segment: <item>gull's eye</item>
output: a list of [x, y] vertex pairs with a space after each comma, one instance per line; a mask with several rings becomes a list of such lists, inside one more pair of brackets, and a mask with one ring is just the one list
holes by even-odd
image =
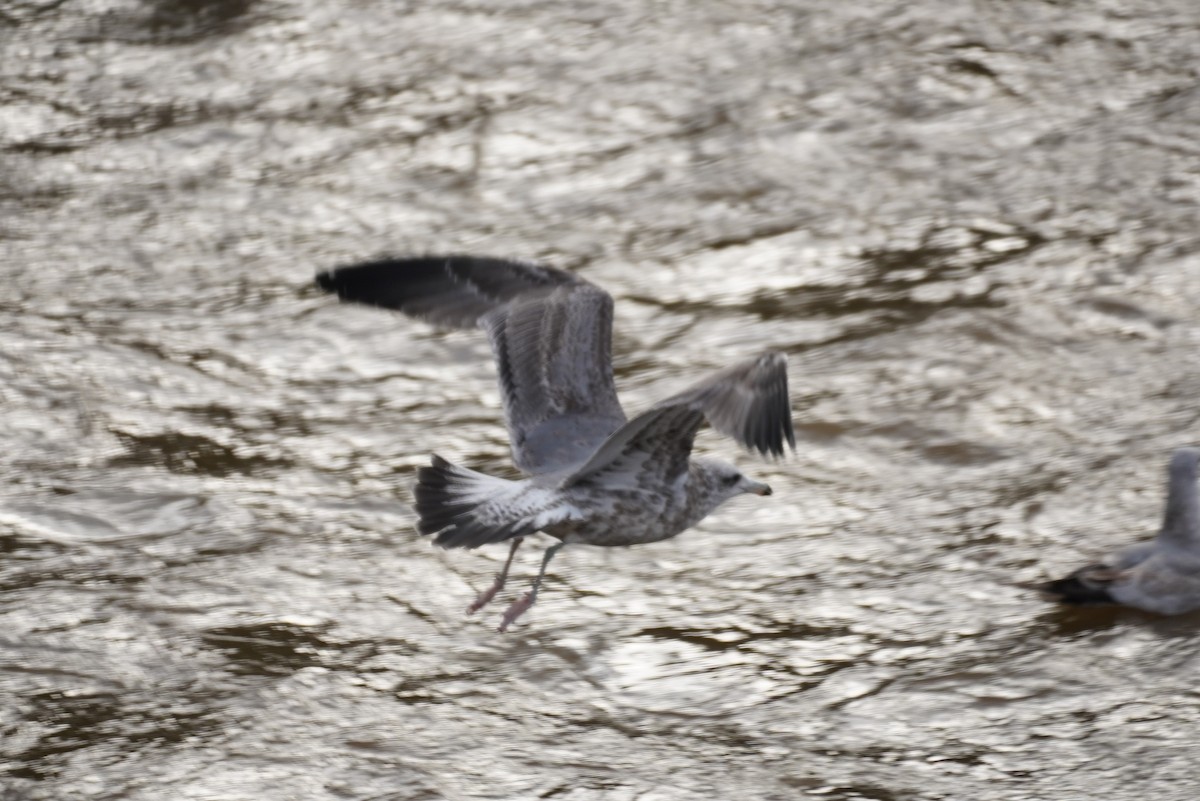
[[732, 486], [740, 480], [741, 476], [738, 474], [731, 475], [723, 476], [722, 481], [725, 486]]

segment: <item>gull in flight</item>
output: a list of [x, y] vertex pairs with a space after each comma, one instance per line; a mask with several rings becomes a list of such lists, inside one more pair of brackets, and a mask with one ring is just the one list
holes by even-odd
[[695, 435], [704, 422], [762, 455], [783, 456], [785, 443], [795, 449], [784, 354], [770, 351], [727, 367], [628, 420], [618, 400], [611, 365], [612, 296], [572, 273], [547, 267], [491, 258], [448, 256], [377, 261], [334, 269], [317, 276], [317, 285], [345, 300], [392, 309], [443, 328], [481, 328], [487, 333], [494, 354], [514, 465], [526, 476], [518, 481], [482, 474], [433, 455], [430, 466], [419, 469], [414, 493], [418, 532], [445, 548], [472, 548], [491, 543], [512, 542], [506, 562], [493, 583], [467, 610], [477, 612], [503, 588], [516, 551], [525, 536], [541, 531], [560, 540], [546, 550], [532, 588], [505, 611], [498, 630], [503, 631], [534, 604], [549, 562], [567, 544], [619, 546], [668, 540], [697, 523], [729, 499], [742, 494], [771, 495], [769, 485], [748, 478], [730, 463], [691, 455]]
[[1197, 488], [1197, 467], [1200, 462], [1200, 448], [1180, 448], [1173, 453], [1168, 469], [1168, 489], [1163, 525], [1155, 538], [1119, 550], [1098, 563], [1078, 569], [1065, 578], [1034, 586], [1051, 600], [1077, 605], [1117, 604], [1169, 615], [1200, 609], [1200, 495]]

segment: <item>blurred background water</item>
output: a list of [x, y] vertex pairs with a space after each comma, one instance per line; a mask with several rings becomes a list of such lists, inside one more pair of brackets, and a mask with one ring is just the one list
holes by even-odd
[[[879, 799], [1195, 799], [1200, 618], [1053, 609], [1014, 583], [1048, 578], [1157, 528], [1169, 450], [1200, 441], [1200, 12], [1192, 1], [1057, 3], [659, 1], [375, 3], [302, 0], [7, 0], [0, 4], [0, 432], [0, 799]], [[507, 636], [462, 611], [502, 562], [505, 548], [442, 553], [414, 534], [409, 483], [432, 449], [479, 470], [512, 474], [490, 357], [480, 335], [439, 333], [377, 310], [339, 306], [309, 285], [316, 270], [379, 255], [453, 251], [519, 257], [573, 269], [616, 296], [615, 366], [626, 407], [634, 412], [709, 370], [768, 347], [789, 352], [799, 453], [782, 463], [761, 462], [708, 435], [701, 447], [732, 457], [776, 494], [737, 501], [675, 541], [628, 549], [570, 549], [559, 558], [537, 607]], [[538, 551], [527, 548], [515, 569], [511, 594], [534, 572]]]

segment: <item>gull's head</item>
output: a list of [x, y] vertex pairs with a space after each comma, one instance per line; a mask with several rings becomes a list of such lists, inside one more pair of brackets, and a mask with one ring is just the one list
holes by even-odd
[[751, 479], [743, 474], [733, 465], [726, 462], [715, 460], [704, 460], [703, 465], [708, 477], [710, 485], [714, 488], [716, 494], [724, 500], [746, 493], [751, 493], [762, 496], [772, 495], [772, 490], [769, 485]]

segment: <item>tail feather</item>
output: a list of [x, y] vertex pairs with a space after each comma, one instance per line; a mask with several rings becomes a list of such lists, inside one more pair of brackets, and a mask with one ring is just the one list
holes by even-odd
[[475, 547], [533, 533], [547, 520], [544, 507], [522, 503], [520, 497], [527, 488], [524, 483], [486, 475], [451, 463], [435, 454], [429, 467], [420, 467], [414, 492], [418, 517], [417, 531], [423, 535], [436, 535], [435, 543], [443, 547]]
[[468, 513], [475, 507], [478, 501], [476, 496], [487, 497], [485, 487], [495, 479], [457, 466], [434, 454], [429, 467], [421, 467], [418, 471], [418, 482], [414, 491], [416, 501], [415, 507], [419, 517], [417, 528], [421, 535], [432, 535], [454, 524], [456, 518]]

